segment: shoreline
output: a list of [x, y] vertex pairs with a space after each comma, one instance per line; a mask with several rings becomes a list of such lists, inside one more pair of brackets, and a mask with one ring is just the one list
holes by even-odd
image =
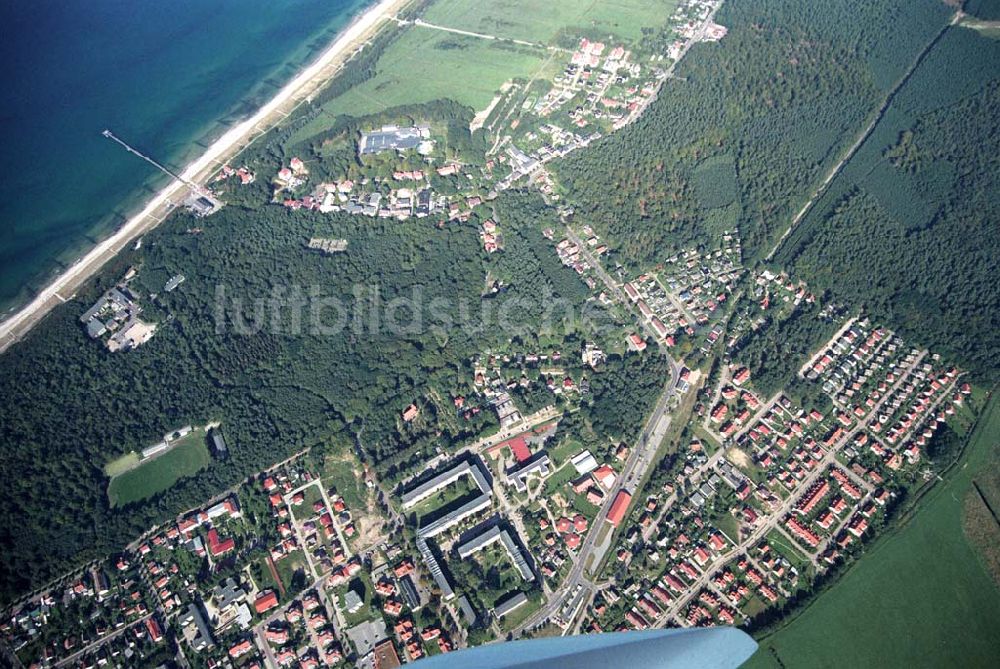
[[[202, 186], [222, 165], [238, 155], [254, 141], [290, 115], [292, 111], [330, 81], [340, 70], [345, 60], [380, 27], [382, 20], [398, 11], [411, 0], [379, 0], [360, 13], [336, 35], [332, 43], [314, 60], [305, 66], [269, 100], [249, 117], [230, 128], [197, 157], [186, 165], [179, 175], [185, 180]], [[132, 216], [109, 236], [101, 240], [78, 260], [50, 281], [27, 303], [0, 322], [0, 355], [23, 337], [56, 306], [71, 299], [79, 287], [136, 238], [154, 228], [172, 212], [174, 205], [186, 197], [190, 189], [185, 183], [173, 181], [157, 192], [138, 213]]]

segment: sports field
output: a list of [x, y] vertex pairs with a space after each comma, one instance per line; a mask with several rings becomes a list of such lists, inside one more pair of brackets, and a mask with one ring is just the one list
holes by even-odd
[[506, 38], [549, 44], [554, 44], [561, 31], [613, 37], [628, 41], [637, 41], [641, 36], [643, 27], [663, 26], [678, 5], [677, 0], [496, 0], [485, 2], [481, 0], [437, 0], [426, 12], [424, 20], [433, 24]]
[[822, 594], [804, 613], [770, 637], [762, 639], [759, 651], [744, 666], [749, 668], [786, 666], [833, 667], [867, 666], [896, 667], [1000, 667], [1000, 593], [962, 532], [963, 502], [976, 473], [997, 465], [996, 446], [1000, 438], [1000, 399], [995, 396], [984, 413], [962, 462], [925, 498], [911, 520], [895, 534], [879, 544], [827, 592]]
[[140, 462], [139, 453], [132, 451], [106, 464], [103, 470], [107, 476], [112, 478], [132, 469], [136, 467]]
[[188, 435], [178, 440], [170, 450], [112, 478], [108, 487], [108, 496], [113, 506], [121, 506], [150, 497], [169, 488], [179, 479], [194, 474], [209, 463], [210, 457], [206, 441], [206, 431], [202, 428], [198, 428]]

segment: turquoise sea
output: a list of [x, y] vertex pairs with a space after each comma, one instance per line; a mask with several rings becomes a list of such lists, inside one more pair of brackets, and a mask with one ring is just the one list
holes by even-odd
[[136, 210], [167, 178], [100, 135], [105, 128], [178, 171], [229, 126], [247, 116], [320, 52], [369, 0], [35, 0], [0, 3], [0, 77], [0, 309], [4, 312], [27, 301], [48, 280]]

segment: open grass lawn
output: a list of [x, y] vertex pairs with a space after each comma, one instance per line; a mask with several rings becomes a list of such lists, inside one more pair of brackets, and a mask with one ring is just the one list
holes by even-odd
[[801, 572], [810, 564], [810, 560], [806, 557], [801, 548], [776, 528], [767, 534], [766, 538], [774, 549], [778, 550], [789, 562]]
[[[374, 591], [372, 580], [367, 572], [363, 571], [344, 586], [335, 589], [347, 628], [352, 627], [366, 621], [374, 619], [380, 615], [372, 608], [371, 604]], [[346, 610], [344, 602], [347, 592], [352, 589], [362, 595], [363, 604], [355, 613], [350, 613]]]
[[109, 498], [113, 506], [121, 506], [153, 496], [168, 489], [179, 479], [192, 475], [207, 465], [211, 460], [206, 441], [206, 432], [202, 429], [198, 429], [176, 442], [170, 450], [127, 471], [111, 479], [108, 488]]
[[555, 447], [548, 450], [550, 456], [556, 466], [559, 466], [572, 458], [572, 457], [585, 450], [581, 443], [574, 439], [564, 438]]
[[571, 489], [565, 485], [569, 482], [581, 477], [571, 463], [566, 462], [562, 467], [555, 471], [545, 479], [545, 488], [543, 493], [545, 497], [550, 497], [553, 493], [562, 492], [568, 498], [573, 494]]
[[542, 607], [542, 602], [541, 593], [537, 592], [529, 593], [527, 602], [507, 615], [503, 617], [499, 624], [502, 630], [511, 630], [529, 617]]
[[[308, 566], [305, 554], [301, 548], [293, 551], [283, 558], [275, 562], [275, 569], [286, 591], [295, 591], [297, 585], [300, 590], [309, 578], [308, 573]], [[265, 564], [265, 573], [269, 573]]]
[[677, 0], [493, 0], [486, 2], [479, 0], [437, 0], [426, 12], [424, 20], [438, 25], [492, 35], [497, 37], [553, 44], [561, 31], [607, 36], [612, 35], [619, 39], [634, 41], [640, 39], [642, 27], [656, 27], [664, 24], [677, 6]]
[[416, 504], [407, 514], [415, 514], [420, 525], [426, 524], [441, 516], [473, 498], [479, 494], [479, 490], [471, 476], [461, 476], [452, 483]]
[[504, 82], [513, 78], [529, 78], [539, 70], [549, 57], [549, 52], [540, 48], [506, 46], [497, 42], [409, 25], [386, 50], [376, 65], [377, 75], [326, 103], [322, 114], [294, 134], [293, 141], [305, 140], [329, 126], [332, 119], [339, 115], [362, 116], [400, 105], [422, 103], [440, 99], [451, 99], [477, 110], [485, 108]]
[[322, 493], [318, 485], [314, 483], [301, 490], [304, 499], [302, 503], [298, 505], [289, 505], [296, 520], [303, 521], [317, 515], [313, 508], [315, 502], [323, 500]]
[[322, 476], [323, 482], [327, 489], [332, 488], [343, 497], [345, 504], [352, 510], [365, 509], [368, 492], [363, 480], [363, 473], [354, 456], [347, 452], [342, 455], [328, 457], [325, 462]]
[[137, 466], [140, 462], [139, 453], [132, 451], [106, 464], [104, 468], [105, 474], [109, 477], [115, 477]]
[[986, 573], [979, 556], [972, 550], [962, 530], [963, 503], [974, 476], [986, 468], [997, 467], [994, 446], [1000, 438], [1000, 398], [994, 396], [971, 439], [964, 461], [951, 470], [944, 481], [930, 491], [910, 521], [896, 533], [877, 543], [841, 580], [784, 628], [761, 640], [761, 647], [745, 667], [778, 667], [777, 657], [784, 666], [836, 667], [847, 666], [922, 667], [1000, 667], [1000, 592]]
[[[251, 572], [254, 581], [260, 590], [274, 589], [277, 592], [281, 592], [281, 588], [279, 588], [268, 566], [266, 557], [261, 557], [251, 565]], [[278, 563], [276, 563], [276, 572], [277, 568]]]
[[730, 513], [726, 512], [721, 514], [713, 521], [714, 525], [733, 541], [739, 541], [738, 530], [739, 524], [736, 518]]
[[586, 500], [586, 496], [582, 494], [573, 494], [570, 490], [567, 495], [571, 503], [572, 510], [581, 514], [587, 518], [589, 525], [593, 525], [599, 510], [599, 507], [592, 504]]

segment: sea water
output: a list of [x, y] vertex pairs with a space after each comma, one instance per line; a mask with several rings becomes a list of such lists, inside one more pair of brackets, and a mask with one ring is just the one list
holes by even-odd
[[34, 0], [0, 3], [0, 77], [0, 312], [23, 305], [55, 275], [142, 207], [142, 203], [169, 179], [101, 134], [105, 128], [178, 172], [215, 138], [263, 104], [305, 64], [321, 52], [369, 0]]

